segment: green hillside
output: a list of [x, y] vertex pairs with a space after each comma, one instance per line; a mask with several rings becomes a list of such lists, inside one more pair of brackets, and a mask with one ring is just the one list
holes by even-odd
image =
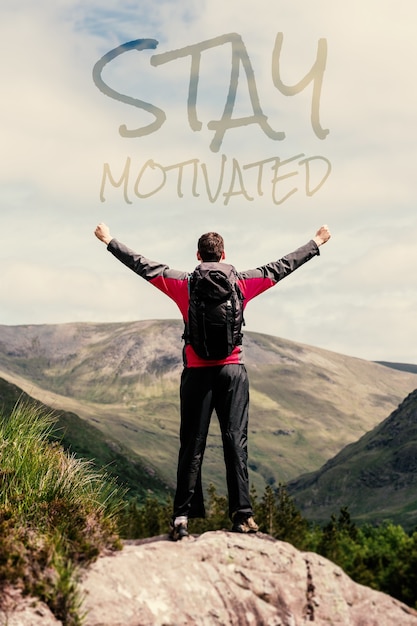
[[[0, 326], [0, 376], [52, 408], [75, 414], [102, 434], [105, 440], [114, 441], [155, 471], [170, 487], [175, 483], [179, 422], [179, 380], [181, 371], [182, 325], [181, 321], [149, 320], [139, 322], [104, 324], [81, 323], [50, 325]], [[251, 386], [249, 438], [250, 477], [259, 494], [263, 492], [265, 483], [276, 484], [318, 469], [348, 444], [357, 440], [383, 420], [417, 385], [417, 373], [392, 368], [264, 334], [245, 332], [244, 347]], [[213, 482], [220, 494], [225, 492], [224, 464], [217, 420], [213, 419], [203, 466], [204, 483]]]
[[[59, 441], [65, 449], [79, 457], [91, 460], [97, 468], [104, 469], [109, 475], [113, 476], [120, 485], [127, 489], [127, 496], [143, 499], [148, 493], [165, 500], [167, 494], [172, 492], [172, 485], [168, 485], [158, 475], [157, 471], [151, 466], [118, 442], [104, 437], [101, 431], [79, 418], [76, 414], [64, 411], [55, 410], [52, 415], [56, 421], [51, 440]], [[32, 402], [42, 406], [46, 413], [51, 414], [51, 409], [32, 399], [19, 388], [0, 378], [0, 414], [3, 418], [10, 415], [17, 402]]]
[[317, 471], [292, 481], [288, 485], [288, 489], [303, 514], [309, 519], [321, 522], [328, 520], [331, 515], [347, 505], [352, 518], [359, 522], [369, 521], [375, 523], [389, 519], [410, 530], [417, 526], [417, 389], [411, 393], [389, 417], [357, 441], [349, 445]]

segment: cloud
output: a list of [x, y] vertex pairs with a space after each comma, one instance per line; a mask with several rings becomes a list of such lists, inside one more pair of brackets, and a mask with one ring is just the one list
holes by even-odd
[[[261, 5], [245, 0], [198, 2], [193, 0], [150, 2], [75, 0], [20, 2], [1, 7], [0, 35], [8, 54], [1, 59], [4, 95], [0, 103], [2, 132], [1, 155], [2, 297], [0, 323], [57, 323], [84, 319], [109, 321], [178, 315], [174, 306], [114, 261], [91, 235], [97, 221], [108, 221], [115, 235], [143, 253], [182, 269], [193, 268], [196, 240], [203, 231], [215, 229], [224, 233], [229, 260], [242, 270], [278, 257], [308, 240], [322, 222], [329, 223], [334, 235], [320, 256], [248, 309], [248, 327], [363, 357], [414, 362], [416, 281], [414, 277], [416, 236], [414, 167], [417, 141], [415, 119], [417, 94], [412, 85], [417, 46], [413, 30], [417, 9], [410, 0], [401, 5], [388, 0], [340, 4], [325, 0], [310, 3], [267, 0]], [[271, 140], [259, 123], [227, 129], [217, 153], [210, 149], [215, 133], [212, 125], [224, 115], [232, 69], [231, 43], [201, 50], [195, 112], [201, 128], [191, 125], [188, 103], [192, 55], [153, 66], [150, 58], [231, 33], [240, 34], [252, 68], [259, 102], [271, 128], [285, 133], [285, 140]], [[102, 56], [119, 45], [142, 37], [159, 40], [156, 50], [130, 51], [106, 66], [102, 77], [118, 93], [151, 103], [164, 111], [167, 119], [158, 132], [139, 138], [121, 137], [118, 127], [140, 128], [154, 119], [148, 112], [102, 94], [92, 82], [92, 69]], [[320, 99], [320, 123], [330, 131], [325, 140], [317, 138], [311, 122], [312, 84], [293, 96], [284, 96], [273, 83], [271, 69], [275, 38], [280, 31], [284, 36], [279, 65], [283, 82], [294, 86], [313, 67], [320, 38], [327, 42], [327, 59]], [[253, 114], [247, 77], [241, 63], [233, 118]], [[105, 184], [105, 202], [99, 198], [106, 162], [115, 182]], [[320, 180], [328, 161], [331, 174], [312, 196], [308, 193]], [[312, 157], [309, 181], [303, 159]]]

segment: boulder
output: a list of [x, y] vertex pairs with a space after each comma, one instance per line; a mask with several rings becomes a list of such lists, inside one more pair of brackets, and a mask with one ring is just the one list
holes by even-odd
[[0, 626], [61, 626], [61, 622], [57, 620], [46, 605], [36, 599], [22, 595], [21, 589], [7, 586], [1, 589], [0, 604]]
[[387, 595], [355, 583], [337, 565], [314, 553], [302, 553], [289, 544], [274, 540], [268, 534], [246, 535], [217, 531], [176, 542], [151, 540], [145, 543], [126, 545], [121, 553], [99, 559], [87, 572], [81, 585], [85, 594], [86, 626], [299, 626], [309, 621], [319, 625], [362, 626], [417, 626], [417, 612]]
[[[417, 626], [417, 611], [385, 594], [355, 583], [337, 565], [314, 553], [300, 552], [288, 543], [275, 540], [265, 534], [243, 535], [216, 530], [173, 543], [164, 536], [125, 543], [122, 551], [102, 556], [84, 572], [80, 581], [80, 591], [83, 597], [84, 626], [300, 626], [310, 622], [320, 626]], [[52, 626], [60, 624], [41, 603], [16, 595], [6, 614], [0, 612], [0, 626]]]

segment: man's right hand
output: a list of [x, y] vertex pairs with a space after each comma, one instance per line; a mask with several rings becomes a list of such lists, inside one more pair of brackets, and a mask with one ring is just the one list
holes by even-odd
[[314, 240], [316, 242], [317, 246], [319, 246], [325, 243], [330, 239], [331, 235], [330, 231], [327, 225], [322, 225], [318, 230], [315, 235]]
[[108, 226], [103, 223], [99, 223], [101, 224], [98, 224], [94, 232], [95, 236], [101, 241], [105, 243], [107, 246], [110, 241], [114, 238], [110, 235], [110, 231]]

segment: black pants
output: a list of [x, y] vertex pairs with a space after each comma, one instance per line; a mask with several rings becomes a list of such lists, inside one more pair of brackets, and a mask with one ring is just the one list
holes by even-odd
[[230, 518], [236, 511], [251, 514], [252, 510], [249, 493], [249, 485], [247, 465], [247, 440], [249, 393], [249, 384], [245, 366], [240, 364], [229, 364], [222, 366], [195, 368], [185, 368], [182, 372], [180, 394], [181, 406], [180, 449], [178, 458], [177, 487], [174, 503], [174, 517], [184, 515], [190, 517], [205, 517], [205, 512], [201, 476], [201, 469], [211, 417], [214, 409], [218, 416], [222, 437], [229, 502], [229, 512]]

